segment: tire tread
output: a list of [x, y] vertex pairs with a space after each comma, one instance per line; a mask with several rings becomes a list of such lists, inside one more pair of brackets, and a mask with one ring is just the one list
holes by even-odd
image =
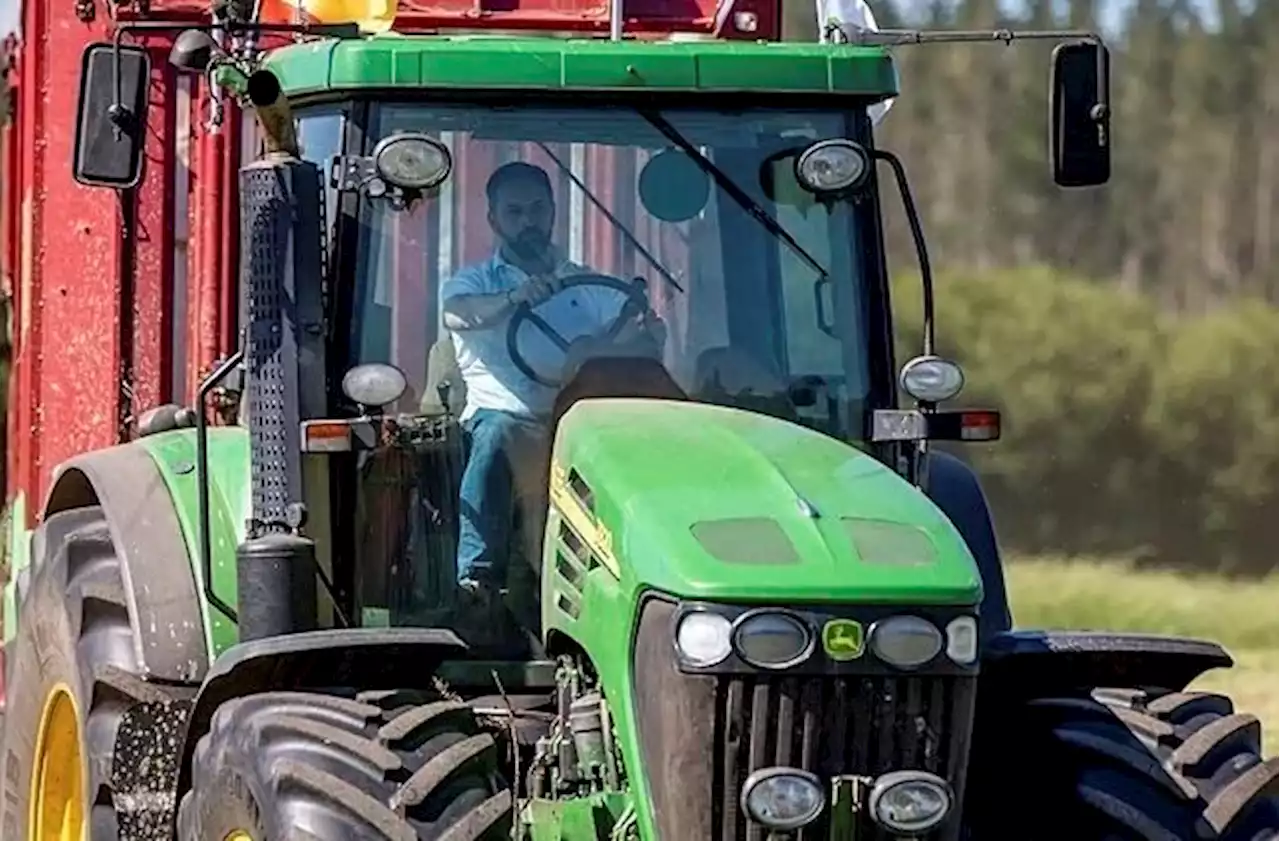
[[[1055, 717], [1049, 732], [1078, 780], [1076, 800], [1109, 825], [1124, 831], [1116, 837], [1146, 841], [1177, 841], [1182, 838], [1203, 841], [1249, 841], [1277, 837], [1277, 760], [1260, 758], [1261, 724], [1255, 715], [1235, 712], [1229, 697], [1208, 693], [1149, 694], [1131, 691], [1093, 692], [1093, 699], [1044, 699], [1032, 703], [1042, 721], [1046, 713]], [[1092, 704], [1112, 712], [1110, 720], [1101, 719]]]
[[[265, 692], [229, 701], [213, 713], [209, 731], [198, 740], [192, 767], [192, 790], [185, 794], [178, 816], [182, 840], [206, 837], [218, 810], [215, 791], [230, 769], [251, 774], [250, 786], [264, 829], [271, 837], [288, 832], [305, 832], [319, 841], [473, 841], [499, 837], [492, 834], [511, 812], [511, 793], [499, 783], [497, 746], [492, 736], [482, 731], [468, 707], [415, 692], [354, 692], [354, 698], [329, 693]], [[304, 811], [325, 816], [310, 823], [292, 818], [299, 800], [312, 804]]]

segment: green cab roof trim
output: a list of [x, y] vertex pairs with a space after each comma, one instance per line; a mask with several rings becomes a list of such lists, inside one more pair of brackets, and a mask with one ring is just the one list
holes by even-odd
[[828, 94], [882, 100], [898, 94], [898, 75], [892, 59], [884, 48], [826, 44], [708, 41], [616, 42], [599, 39], [501, 38], [489, 36], [407, 36], [392, 34], [359, 39], [314, 41], [281, 48], [270, 54], [265, 65], [279, 76], [288, 96], [336, 91], [439, 88], [481, 90], [736, 92]]

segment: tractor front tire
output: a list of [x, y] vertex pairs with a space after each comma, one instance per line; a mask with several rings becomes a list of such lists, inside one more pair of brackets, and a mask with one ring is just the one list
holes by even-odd
[[215, 711], [208, 732], [198, 741], [192, 764], [192, 789], [184, 795], [179, 812], [177, 841], [223, 841], [228, 838], [273, 841], [491, 841], [509, 839], [513, 812], [512, 794], [499, 779], [496, 741], [479, 727], [471, 710], [461, 703], [407, 696], [398, 692], [363, 692], [354, 697], [306, 692], [267, 692], [230, 700]]
[[[125, 712], [137, 703], [182, 701], [174, 690], [149, 684], [141, 679], [137, 652], [141, 650], [125, 592], [125, 574], [102, 509], [94, 505], [51, 514], [39, 527], [31, 545], [42, 556], [24, 591], [18, 614], [17, 637], [6, 647], [8, 700], [0, 748], [0, 838], [9, 841], [58, 837], [57, 831], [73, 832], [81, 824], [86, 841], [116, 841], [122, 834], [122, 822], [161, 826], [172, 820], [172, 806], [142, 801], [127, 817], [116, 814], [113, 774], [117, 735]], [[45, 791], [43, 829], [27, 825], [33, 791]], [[33, 787], [33, 774], [41, 767], [46, 778], [66, 777], [73, 782]], [[168, 768], [172, 763], [160, 761], [149, 764]], [[88, 802], [79, 802], [81, 788]]]
[[1275, 841], [1278, 837], [1277, 758], [1261, 759], [1261, 728], [1257, 717], [1235, 712], [1231, 700], [1218, 694], [1188, 692], [1160, 694], [1129, 690], [1095, 690], [1090, 697], [1035, 699], [984, 732], [974, 750], [996, 760], [979, 763], [982, 780], [970, 802], [979, 810], [973, 838], [1002, 837], [1022, 819], [1034, 822], [1019, 835], [1041, 839], [1081, 841]]

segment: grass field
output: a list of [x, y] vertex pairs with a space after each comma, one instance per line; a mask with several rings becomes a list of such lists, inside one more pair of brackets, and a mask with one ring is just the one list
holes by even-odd
[[1277, 595], [1280, 582], [1275, 575], [1261, 582], [1232, 582], [1213, 577], [1194, 577], [1165, 572], [1138, 571], [1119, 563], [1083, 560], [1019, 560], [1008, 565], [1008, 581], [1015, 622], [1020, 627], [1148, 632], [1210, 639], [1225, 646], [1237, 663], [1232, 669], [1209, 672], [1191, 688], [1222, 692], [1233, 698], [1239, 711], [1256, 714], [1263, 722], [1267, 756], [1277, 755], [1280, 693], [1280, 612]]

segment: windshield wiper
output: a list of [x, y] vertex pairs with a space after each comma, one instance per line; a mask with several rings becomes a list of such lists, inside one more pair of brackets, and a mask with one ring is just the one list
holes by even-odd
[[595, 196], [587, 187], [551, 150], [546, 144], [539, 141], [538, 144], [557, 166], [578, 188], [606, 217], [628, 240], [631, 245], [654, 267], [670, 285], [680, 292], [685, 291], [672, 275], [638, 240]]
[[762, 224], [771, 234], [782, 240], [824, 280], [829, 279], [830, 275], [784, 228], [715, 164], [707, 158], [664, 117], [660, 113], [638, 107], [640, 115], [687, 155], [752, 217]]

